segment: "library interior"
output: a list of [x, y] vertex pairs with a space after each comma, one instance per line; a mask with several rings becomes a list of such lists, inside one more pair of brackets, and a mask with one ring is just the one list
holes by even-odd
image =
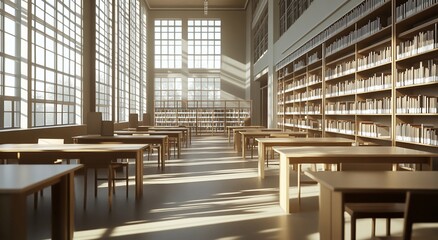
[[0, 239], [192, 239], [212, 240], [265, 239], [295, 240], [438, 239], [438, 0], [56, 0], [0, 0]]

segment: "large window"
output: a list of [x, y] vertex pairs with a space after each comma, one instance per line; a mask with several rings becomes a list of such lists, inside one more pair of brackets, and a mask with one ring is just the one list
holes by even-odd
[[280, 0], [279, 3], [279, 7], [280, 15], [279, 13], [280, 20], [279, 18], [280, 24], [280, 35], [287, 31], [287, 30], [303, 13], [310, 5], [313, 1], [314, 0]]
[[102, 0], [96, 0], [96, 87], [95, 85], [96, 93], [96, 111], [102, 113], [103, 120], [112, 120], [112, 56], [112, 18], [112, 1]]
[[48, 126], [57, 125], [74, 124], [80, 121], [76, 116], [80, 116], [81, 112], [82, 96], [82, 8], [81, 1], [69, 0], [39, 0], [33, 1], [31, 12], [33, 16], [31, 23], [32, 27], [32, 63], [31, 94], [32, 126]]
[[221, 69], [221, 20], [188, 20], [188, 68], [195, 69]]
[[155, 32], [154, 36], [155, 40], [154, 44], [155, 50], [155, 68], [160, 69], [176, 69], [182, 67], [182, 20], [166, 19], [160, 20], [155, 20], [155, 27], [154, 25]]
[[166, 106], [173, 107], [174, 107], [173, 101], [176, 100], [182, 100], [182, 79], [179, 77], [165, 77], [161, 78], [156, 76], [155, 81], [155, 100], [158, 101], [169, 101], [168, 105]]
[[198, 100], [207, 102], [207, 100], [220, 100], [220, 88], [221, 90], [220, 82], [220, 78], [218, 77], [192, 77], [188, 78], [188, 100]]
[[260, 18], [255, 27], [254, 32], [254, 39], [253, 37], [254, 45], [254, 62], [255, 62], [262, 57], [264, 53], [268, 50], [268, 16], [267, 7], [263, 12]]
[[[103, 112], [103, 119], [112, 120], [119, 122], [127, 121], [130, 113], [137, 113], [142, 117], [142, 113], [146, 113], [146, 39], [146, 7], [143, 1], [132, 1], [128, 0], [110, 1], [97, 0], [96, 9], [96, 34], [97, 38], [96, 47], [96, 68], [97, 72], [96, 81], [96, 111]], [[109, 2], [114, 2], [116, 9], [115, 15], [112, 12], [112, 4]], [[112, 119], [112, 111], [115, 111], [115, 119]], [[115, 56], [113, 55], [112, 46], [115, 46]], [[115, 98], [115, 106], [112, 106], [112, 99]], [[115, 34], [115, 43], [113, 43], [113, 30]], [[111, 96], [114, 90], [115, 96]], [[114, 68], [115, 76], [112, 73]]]
[[19, 1], [15, 3], [11, 1], [1, 1], [0, 4], [0, 112], [4, 113], [0, 119], [0, 129], [11, 128], [16, 128], [20, 127], [20, 107], [21, 95], [20, 88], [21, 78], [25, 79], [27, 71], [26, 63], [28, 55], [27, 44], [28, 44], [26, 28], [27, 20], [27, 15], [21, 15], [27, 12], [27, 1]]

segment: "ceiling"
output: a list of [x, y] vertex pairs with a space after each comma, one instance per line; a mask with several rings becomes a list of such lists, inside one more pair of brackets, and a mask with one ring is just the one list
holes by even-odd
[[[204, 0], [145, 0], [151, 10], [200, 10], [204, 8]], [[249, 0], [208, 0], [208, 6], [209, 10], [242, 10], [246, 9]]]

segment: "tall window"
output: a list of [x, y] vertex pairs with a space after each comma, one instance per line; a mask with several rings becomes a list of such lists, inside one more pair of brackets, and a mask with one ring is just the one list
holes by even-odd
[[140, 35], [141, 35], [140, 39], [141, 43], [140, 56], [140, 90], [141, 88], [140, 94], [140, 98], [143, 102], [140, 102], [140, 113], [146, 113], [147, 111], [147, 94], [146, 96], [147, 90], [147, 53], [146, 55], [147, 49], [147, 17], [146, 13], [147, 13], [146, 7], [144, 2], [142, 0], [141, 11], [141, 20]]
[[112, 120], [112, 48], [112, 1], [102, 0], [96, 0], [96, 87], [95, 85], [96, 93], [96, 111], [102, 113], [103, 120]]
[[182, 68], [182, 20], [166, 19], [161, 20], [155, 20], [155, 36], [155, 68], [172, 69]]
[[39, 0], [33, 2], [31, 11], [33, 16], [32, 23], [32, 63], [31, 94], [32, 126], [45, 126], [71, 124], [77, 123], [80, 119], [75, 118], [81, 114], [82, 90], [82, 8], [81, 1], [69, 0]]
[[268, 48], [268, 16], [267, 7], [263, 12], [260, 18], [255, 27], [254, 32], [254, 39], [253, 37], [254, 45], [254, 62], [261, 58]]
[[280, 0], [279, 3], [279, 7], [280, 15], [279, 13], [280, 20], [279, 18], [280, 24], [280, 35], [287, 31], [287, 30], [303, 13], [310, 5], [313, 1], [314, 0]]
[[221, 20], [188, 20], [188, 68], [203, 69], [220, 69], [221, 65]]
[[207, 100], [220, 100], [220, 78], [218, 77], [192, 77], [188, 78], [188, 100], [197, 100], [204, 101], [206, 105]]
[[129, 85], [130, 88], [129, 91], [130, 95], [129, 100], [130, 100], [129, 107], [129, 113], [139, 113], [140, 107], [140, 26], [140, 1], [129, 1], [130, 5], [129, 17], [130, 21], [129, 38]]
[[117, 36], [117, 46], [116, 53], [117, 57], [116, 66], [117, 92], [116, 101], [117, 117], [116, 122], [128, 121], [129, 113], [138, 113], [141, 117], [142, 111], [146, 109], [146, 78], [141, 79], [141, 76], [146, 76], [146, 70], [140, 70], [146, 68], [145, 61], [146, 50], [145, 46], [146, 36], [146, 29], [141, 28], [146, 25], [145, 10], [140, 9], [146, 7], [142, 1], [119, 0], [117, 8], [118, 11], [116, 20], [117, 24], [116, 32]]
[[157, 102], [162, 101], [169, 101], [168, 105], [165, 106], [173, 107], [175, 106], [173, 103], [174, 100], [182, 100], [182, 79], [178, 77], [174, 78], [170, 77], [165, 77], [161, 78], [156, 76], [155, 81], [155, 99]]
[[28, 56], [27, 43], [28, 45], [26, 28], [27, 22], [27, 1], [18, 1], [15, 3], [11, 1], [1, 1], [0, 4], [0, 112], [4, 113], [0, 118], [0, 129], [12, 128], [16, 128], [20, 127], [20, 123], [21, 97], [20, 83], [23, 78], [23, 84], [27, 76], [27, 66], [26, 64]]

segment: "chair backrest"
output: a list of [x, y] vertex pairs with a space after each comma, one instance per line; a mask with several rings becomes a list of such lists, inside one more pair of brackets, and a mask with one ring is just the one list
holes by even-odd
[[412, 228], [414, 223], [431, 223], [438, 222], [438, 192], [436, 191], [434, 192], [408, 192], [406, 200], [406, 207], [404, 219], [404, 227], [403, 240], [410, 240], [412, 233]]
[[[39, 138], [38, 140], [38, 144], [64, 144], [64, 139], [48, 138]], [[54, 163], [62, 163], [62, 159], [53, 159]]]

